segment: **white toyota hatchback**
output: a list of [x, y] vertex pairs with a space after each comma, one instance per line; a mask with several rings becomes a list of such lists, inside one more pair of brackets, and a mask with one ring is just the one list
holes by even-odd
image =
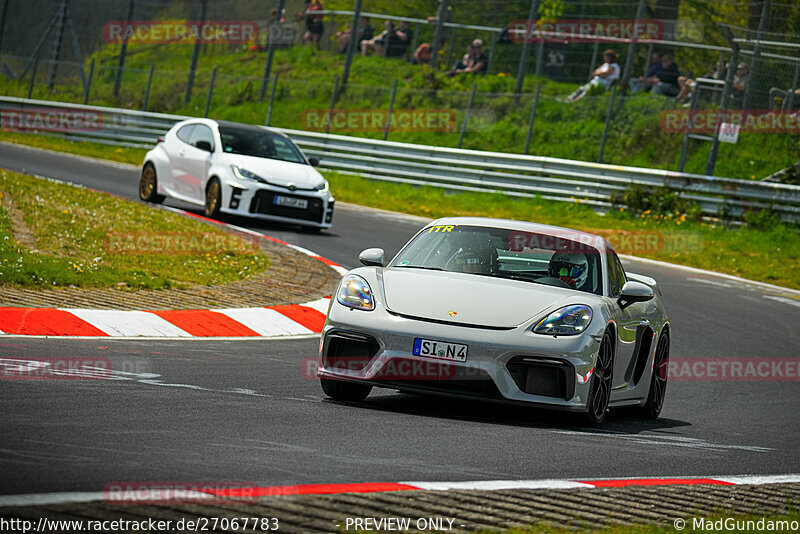
[[216, 218], [222, 213], [299, 224], [310, 231], [329, 228], [332, 222], [334, 203], [327, 181], [314, 167], [318, 164], [317, 158], [307, 158], [291, 139], [282, 133], [265, 127], [205, 119], [190, 119], [174, 125], [145, 156], [139, 187], [140, 199], [159, 204], [169, 197], [204, 207], [205, 216]]

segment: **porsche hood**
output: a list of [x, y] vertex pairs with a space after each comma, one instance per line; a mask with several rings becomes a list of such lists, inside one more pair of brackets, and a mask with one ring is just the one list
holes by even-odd
[[564, 305], [574, 302], [575, 298], [563, 289], [521, 281], [458, 273], [421, 270], [406, 268], [393, 268], [383, 270], [383, 289], [389, 311], [406, 316], [465, 325], [495, 328], [513, 328], [522, 324], [563, 301]]

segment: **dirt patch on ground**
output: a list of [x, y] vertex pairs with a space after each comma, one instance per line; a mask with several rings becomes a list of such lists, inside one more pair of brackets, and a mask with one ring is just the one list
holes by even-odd
[[11, 220], [12, 228], [12, 234], [16, 242], [20, 245], [31, 250], [37, 250], [37, 244], [35, 235], [32, 230], [25, 221], [23, 212], [18, 208], [12, 196], [4, 192], [0, 192], [0, 204], [4, 210], [8, 213]]

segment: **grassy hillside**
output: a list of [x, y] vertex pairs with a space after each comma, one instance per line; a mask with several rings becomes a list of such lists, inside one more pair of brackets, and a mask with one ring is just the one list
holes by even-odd
[[[513, 97], [515, 81], [509, 72], [480, 77], [466, 76], [450, 78], [425, 66], [415, 66], [398, 59], [356, 56], [348, 86], [335, 105], [340, 109], [370, 110], [388, 108], [393, 80], [400, 80], [395, 109], [455, 109], [454, 131], [391, 131], [388, 139], [456, 147], [472, 84], [477, 83], [477, 93], [462, 147], [466, 148], [523, 153], [536, 83], [543, 83], [531, 145], [531, 154], [593, 161], [597, 159], [609, 95], [591, 95], [572, 105], [561, 101], [575, 86], [528, 76], [522, 97]], [[244, 46], [208, 45], [201, 56], [191, 101], [184, 103], [192, 47], [179, 45], [130, 46], [119, 97], [112, 96], [118, 45], [108, 45], [95, 54], [96, 66], [89, 104], [142, 108], [149, 67], [154, 64], [155, 74], [147, 109], [153, 111], [197, 115], [203, 115], [212, 69], [218, 69], [209, 116], [252, 123], [265, 123], [269, 98], [259, 99], [266, 54], [248, 51]], [[676, 107], [675, 100], [643, 93], [617, 102], [605, 152], [604, 162], [676, 170], [683, 135], [664, 133], [659, 126], [659, 113]], [[273, 73], [280, 74], [271, 124], [279, 127], [311, 129], [304, 119], [306, 110], [324, 111], [329, 107], [335, 78], [342, 73], [344, 56], [302, 45], [276, 52]], [[800, 150], [800, 135], [743, 133], [737, 145], [722, 144], [715, 174], [746, 179], [761, 178], [796, 161]], [[34, 98], [82, 102], [82, 88], [75, 70], [62, 69], [62, 81], [51, 91], [47, 90], [43, 71], [34, 89]], [[704, 173], [709, 143], [694, 144], [685, 171]], [[0, 93], [25, 97], [29, 80], [15, 81], [0, 79]], [[380, 129], [341, 133], [380, 138], [384, 133]]]

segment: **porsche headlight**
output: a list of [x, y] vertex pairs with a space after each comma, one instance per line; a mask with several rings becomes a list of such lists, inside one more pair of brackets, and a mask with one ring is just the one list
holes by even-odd
[[323, 193], [328, 191], [329, 189], [329, 184], [327, 180], [323, 180], [321, 183], [316, 186], [316, 190]]
[[357, 275], [348, 275], [342, 281], [337, 296], [337, 301], [341, 304], [348, 307], [361, 310], [370, 311], [374, 309], [374, 302], [371, 288], [365, 279]]
[[592, 317], [592, 311], [590, 307], [585, 305], [570, 305], [553, 312], [543, 319], [538, 322], [533, 328], [533, 332], [538, 334], [559, 335], [573, 335], [582, 333], [590, 324]]
[[235, 177], [241, 180], [248, 181], [254, 181], [264, 183], [267, 181], [252, 172], [237, 166], [233, 165], [231, 167]]

